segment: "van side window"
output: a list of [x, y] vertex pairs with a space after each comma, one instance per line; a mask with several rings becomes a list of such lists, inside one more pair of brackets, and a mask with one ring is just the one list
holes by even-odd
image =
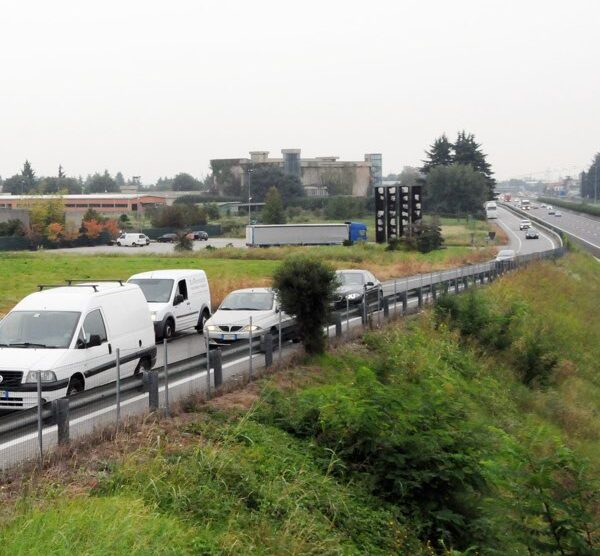
[[176, 294], [180, 294], [182, 295], [184, 300], [188, 300], [188, 294], [187, 287], [185, 279], [184, 280], [180, 280], [178, 283], [177, 290]]
[[99, 335], [102, 343], [107, 342], [107, 337], [105, 325], [100, 310], [94, 310], [87, 315], [83, 324], [82, 330], [87, 340], [93, 335]]

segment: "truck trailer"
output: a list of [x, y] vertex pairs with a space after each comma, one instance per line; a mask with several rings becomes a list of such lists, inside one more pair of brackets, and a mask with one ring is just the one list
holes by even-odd
[[261, 247], [291, 245], [340, 245], [347, 241], [353, 243], [359, 241], [367, 241], [366, 229], [366, 225], [361, 223], [346, 222], [337, 224], [292, 224], [270, 225], [250, 225], [246, 227], [246, 245], [250, 247]]

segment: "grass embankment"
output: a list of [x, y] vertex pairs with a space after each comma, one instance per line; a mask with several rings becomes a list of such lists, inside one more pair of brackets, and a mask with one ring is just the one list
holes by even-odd
[[259, 249], [224, 248], [213, 250], [205, 250], [189, 255], [154, 255], [141, 253], [136, 255], [82, 255], [39, 253], [0, 254], [0, 313], [7, 313], [21, 298], [35, 290], [38, 284], [58, 284], [69, 278], [94, 279], [126, 279], [135, 273], [156, 269], [179, 268], [200, 268], [206, 271], [210, 283], [213, 306], [217, 307], [226, 294], [237, 288], [269, 285], [273, 271], [283, 259], [295, 253], [306, 252], [339, 268], [366, 268], [372, 271], [382, 280], [393, 277], [397, 277], [446, 268], [469, 262], [477, 262], [490, 259], [494, 253], [489, 249], [472, 249], [465, 247], [452, 247], [424, 255], [413, 252], [386, 252], [384, 246], [372, 244], [349, 246], [298, 247]]
[[58, 463], [39, 473], [16, 472], [0, 489], [0, 544], [10, 554], [170, 554], [431, 554], [596, 555], [599, 541], [600, 401], [600, 276], [596, 260], [576, 253], [554, 263], [540, 263], [504, 278], [476, 294], [444, 299], [437, 310], [369, 334], [365, 338], [205, 405], [189, 402], [174, 419], [133, 425], [110, 442], [77, 446]]

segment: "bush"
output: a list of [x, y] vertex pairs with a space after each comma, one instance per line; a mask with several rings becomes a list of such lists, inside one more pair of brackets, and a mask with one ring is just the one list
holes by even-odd
[[323, 332], [323, 328], [328, 322], [329, 309], [332, 302], [337, 284], [334, 270], [330, 266], [315, 259], [305, 256], [294, 256], [284, 261], [274, 274], [273, 285], [278, 294], [282, 309], [288, 314], [295, 316], [297, 324], [299, 336], [303, 342], [306, 352], [310, 354], [321, 353], [325, 350], [325, 340]]
[[174, 249], [178, 252], [187, 252], [193, 250], [193, 241], [189, 238], [187, 234], [183, 233], [178, 234], [176, 243]]
[[431, 224], [423, 223], [419, 228], [415, 240], [416, 246], [419, 252], [426, 253], [442, 248], [444, 241], [441, 231], [441, 228], [437, 219], [434, 220]]

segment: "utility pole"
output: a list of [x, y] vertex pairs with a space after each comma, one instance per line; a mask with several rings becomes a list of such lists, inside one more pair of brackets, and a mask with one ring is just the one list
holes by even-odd
[[251, 180], [252, 172], [255, 170], [251, 168], [249, 169], [248, 170], [248, 224], [251, 225], [251, 198], [252, 200], [251, 193]]
[[140, 233], [142, 232], [141, 209], [139, 193], [139, 188], [141, 176], [132, 176], [132, 181], [136, 186], [136, 192], [137, 210], [138, 224], [138, 228]]

